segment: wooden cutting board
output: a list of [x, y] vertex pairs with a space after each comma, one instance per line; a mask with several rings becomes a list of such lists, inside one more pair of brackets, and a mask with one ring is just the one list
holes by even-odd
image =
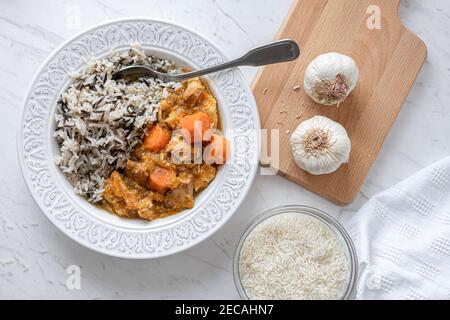
[[[271, 163], [272, 167], [279, 170], [279, 174], [308, 189], [340, 205], [347, 205], [355, 199], [360, 189], [426, 58], [427, 48], [422, 41], [403, 26], [398, 17], [399, 0], [300, 0], [294, 2], [293, 7], [277, 38], [292, 38], [298, 42], [302, 50], [300, 59], [294, 62], [270, 66], [261, 69], [254, 83], [254, 90], [261, 116], [263, 128], [280, 130], [279, 164]], [[350, 162], [333, 174], [325, 176], [313, 176], [297, 167], [292, 156], [289, 140], [291, 134], [301, 122], [316, 115], [323, 115], [340, 123], [347, 129], [353, 145]], [[360, 78], [357, 89], [351, 95], [339, 108], [322, 106], [315, 103], [304, 93], [303, 88], [294, 91], [294, 87], [303, 85], [304, 72], [309, 63], [321, 53], [337, 52], [351, 56], [357, 63], [360, 70]], [[381, 14], [381, 29], [373, 29], [376, 24], [376, 11], [378, 7]]]

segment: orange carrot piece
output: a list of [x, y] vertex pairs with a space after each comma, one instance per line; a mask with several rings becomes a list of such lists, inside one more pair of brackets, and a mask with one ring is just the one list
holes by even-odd
[[157, 167], [151, 174], [148, 179], [148, 184], [151, 190], [161, 193], [164, 193], [168, 191], [172, 182], [176, 177], [176, 173], [174, 170], [164, 169], [166, 168]]
[[211, 155], [213, 162], [213, 163], [221, 165], [226, 163], [228, 156], [230, 152], [230, 144], [229, 140], [222, 136], [218, 135], [213, 135], [211, 141]]
[[152, 126], [149, 130], [144, 140], [144, 144], [147, 149], [152, 152], [158, 152], [164, 149], [170, 141], [170, 135], [168, 131], [163, 128], [159, 126]]
[[[210, 118], [207, 114], [202, 112], [199, 112], [192, 115], [184, 117], [180, 122], [180, 127], [183, 129], [188, 131], [191, 137], [192, 142], [201, 142], [195, 140], [196, 136], [195, 137], [196, 130], [198, 130], [197, 134], [199, 138], [201, 135], [201, 141], [204, 141], [204, 136], [207, 131], [211, 128], [211, 122]], [[201, 128], [201, 133], [200, 131]]]

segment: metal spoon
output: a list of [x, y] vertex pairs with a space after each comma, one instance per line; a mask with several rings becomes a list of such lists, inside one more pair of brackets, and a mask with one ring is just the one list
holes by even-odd
[[136, 78], [145, 77], [151, 77], [160, 79], [166, 82], [177, 81], [183, 81], [189, 79], [232, 68], [243, 66], [253, 66], [255, 67], [283, 62], [292, 61], [298, 58], [300, 54], [300, 49], [296, 42], [288, 39], [274, 42], [252, 50], [242, 57], [236, 60], [205, 69], [181, 74], [170, 74], [159, 72], [147, 66], [137, 65], [126, 67], [113, 74], [113, 79], [119, 79], [127, 77], [132, 77]]

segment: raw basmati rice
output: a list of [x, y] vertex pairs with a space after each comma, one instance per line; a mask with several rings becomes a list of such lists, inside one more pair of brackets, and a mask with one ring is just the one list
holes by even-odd
[[349, 262], [345, 255], [342, 247], [335, 235], [326, 225], [316, 219], [295, 213], [285, 213], [266, 219], [249, 234], [242, 247], [239, 259], [239, 271], [242, 285], [248, 297], [254, 300], [334, 300], [341, 299], [349, 278]]

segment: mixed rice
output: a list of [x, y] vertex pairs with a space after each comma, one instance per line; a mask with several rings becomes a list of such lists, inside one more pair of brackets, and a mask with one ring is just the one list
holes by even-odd
[[133, 150], [141, 142], [148, 124], [156, 121], [159, 110], [159, 104], [161, 100], [179, 87], [179, 83], [166, 83], [158, 79], [146, 78], [134, 82], [116, 81], [112, 79], [112, 74], [125, 66], [138, 64], [150, 66], [159, 71], [171, 73], [177, 73], [182, 71], [169, 61], [146, 55], [139, 46], [135, 44], [125, 53], [111, 53], [106, 59], [89, 62], [86, 69], [79, 75], [75, 76], [73, 82], [61, 96], [58, 102], [55, 116], [56, 124], [55, 137], [60, 149], [60, 154], [56, 159], [56, 163], [74, 186], [76, 193], [86, 198], [92, 203], [99, 203], [102, 199], [104, 181], [110, 176], [113, 171], [123, 169]]

